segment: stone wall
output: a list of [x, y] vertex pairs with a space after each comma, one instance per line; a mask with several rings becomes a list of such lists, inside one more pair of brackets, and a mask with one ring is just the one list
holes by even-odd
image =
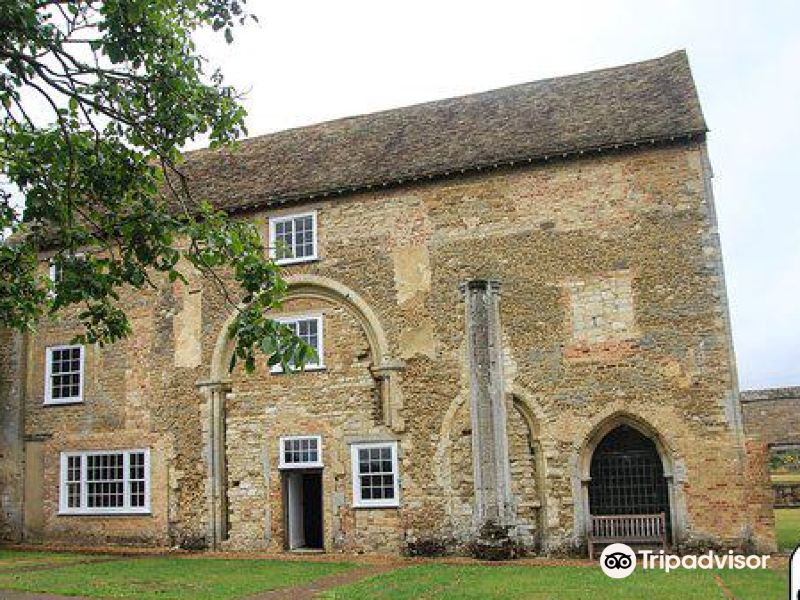
[[747, 467], [745, 472], [744, 491], [747, 512], [752, 516], [752, 521], [748, 528], [743, 532], [744, 550], [752, 550], [752, 546], [761, 547], [764, 539], [774, 542], [775, 520], [774, 511], [772, 510], [773, 490], [769, 472], [769, 446], [760, 440], [748, 439], [745, 445], [747, 457]]
[[745, 429], [748, 435], [756, 436], [768, 444], [800, 444], [800, 387], [788, 387], [771, 389], [742, 391], [741, 396], [741, 402]]
[[[499, 309], [512, 497], [519, 535], [552, 553], [580, 546], [588, 511], [586, 488], [591, 450], [612, 423], [631, 423], [654, 437], [668, 467], [676, 539], [711, 538], [734, 546], [751, 533], [764, 548], [774, 543], [750, 492], [716, 227], [704, 144], [685, 143], [493, 171], [307, 203], [299, 209], [317, 211], [319, 261], [286, 267], [288, 280], [332, 282], [315, 286], [298, 285], [281, 312], [324, 314], [325, 369], [298, 374], [271, 374], [264, 364], [253, 374], [226, 372], [230, 346], [224, 331], [233, 311], [215, 285], [196, 277], [188, 288], [165, 283], [156, 291], [128, 296], [135, 335], [112, 347], [87, 349], [87, 396], [82, 406], [42, 406], [45, 346], [69, 340], [75, 329], [68, 317], [44, 326], [27, 343], [24, 402], [24, 434], [41, 445], [42, 538], [165, 544], [207, 542], [216, 511], [228, 508], [225, 548], [284, 548], [283, 482], [277, 466], [278, 438], [286, 433], [323, 435], [324, 544], [327, 550], [396, 552], [420, 535], [468, 538], [473, 532], [474, 489], [465, 312], [459, 285], [469, 280], [492, 279], [502, 283]], [[55, 463], [60, 450], [135, 444], [148, 444], [153, 454], [153, 515], [130, 518], [73, 518], [56, 515]], [[371, 440], [399, 441], [401, 500], [399, 508], [353, 509], [349, 444]], [[228, 502], [210, 503], [210, 393], [221, 393], [226, 411], [226, 475], [219, 480]], [[256, 219], [295, 212], [296, 206], [243, 216]]]
[[784, 483], [780, 484], [773, 484], [772, 488], [774, 493], [774, 504], [775, 508], [786, 508], [790, 507], [795, 508], [800, 508], [800, 484], [794, 483]]

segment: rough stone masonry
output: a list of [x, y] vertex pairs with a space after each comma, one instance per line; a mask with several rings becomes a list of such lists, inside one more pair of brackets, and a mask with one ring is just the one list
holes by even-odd
[[[65, 362], [57, 352], [78, 332], [75, 318], [65, 313], [26, 335], [2, 333], [0, 353], [0, 531], [7, 540], [286, 550], [311, 546], [327, 551], [403, 552], [427, 539], [459, 552], [491, 521], [503, 526], [515, 541], [541, 553], [583, 552], [590, 515], [666, 512], [671, 544], [713, 543], [721, 547], [775, 547], [763, 442], [748, 441], [743, 430], [703, 117], [684, 52], [648, 61], [301, 128], [246, 140], [235, 148], [188, 153], [186, 168], [196, 196], [259, 225], [268, 244], [280, 234], [297, 252], [284, 268], [290, 291], [279, 315], [319, 347], [319, 363], [301, 373], [227, 371], [232, 345], [226, 330], [234, 311], [213, 284], [200, 278], [123, 296], [135, 334], [111, 347], [86, 346]], [[54, 397], [64, 371], [78, 383], [80, 395]], [[43, 273], [52, 253], [42, 254]]]

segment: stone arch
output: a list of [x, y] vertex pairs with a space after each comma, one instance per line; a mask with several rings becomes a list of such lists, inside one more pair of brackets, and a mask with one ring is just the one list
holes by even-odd
[[[401, 401], [399, 390], [399, 377], [404, 366], [402, 362], [391, 357], [388, 339], [380, 320], [374, 310], [358, 293], [341, 283], [327, 277], [309, 274], [297, 274], [285, 277], [288, 288], [284, 301], [299, 299], [319, 299], [343, 305], [356, 318], [363, 329], [367, 338], [372, 359], [371, 371], [379, 385], [383, 418], [384, 423], [397, 431], [401, 431], [403, 427], [400, 411]], [[230, 337], [228, 331], [236, 316], [234, 312], [226, 319], [221, 328], [212, 354], [209, 381], [219, 382], [228, 380], [228, 366], [233, 350], [233, 341]]]
[[[210, 547], [216, 549], [228, 536], [226, 429], [226, 402], [230, 388], [228, 367], [234, 346], [228, 330], [236, 316], [234, 311], [223, 323], [213, 349], [208, 380], [198, 382], [197, 386], [206, 400], [206, 422], [203, 427], [207, 478], [207, 503], [208, 525], [207, 537]], [[400, 392], [400, 379], [404, 364], [391, 358], [388, 340], [383, 327], [375, 312], [361, 296], [343, 284], [326, 277], [307, 274], [299, 274], [286, 277], [288, 291], [285, 300], [305, 298], [316, 298], [343, 305], [356, 317], [366, 334], [372, 358], [371, 372], [378, 384], [383, 424], [396, 432], [401, 432], [405, 429], [402, 417], [402, 396]]]
[[[546, 486], [544, 453], [541, 442], [541, 424], [543, 419], [521, 389], [512, 385], [506, 391], [509, 448], [512, 476], [512, 489], [517, 500], [516, 508], [518, 533], [529, 543], [544, 544], [546, 536], [545, 501]], [[466, 534], [472, 528], [475, 497], [471, 430], [472, 424], [470, 409], [469, 393], [462, 390], [451, 402], [442, 419], [434, 461], [436, 480], [442, 490], [450, 523], [456, 533]]]
[[545, 545], [545, 488], [546, 484], [544, 458], [541, 440], [541, 424], [529, 402], [516, 393], [507, 393], [509, 409], [507, 419], [507, 429], [512, 492], [515, 500], [515, 510], [518, 534], [529, 543]]
[[[285, 277], [288, 288], [284, 301], [303, 298], [321, 299], [341, 304], [348, 308], [357, 319], [364, 330], [368, 340], [374, 366], [378, 366], [390, 360], [388, 340], [383, 327], [375, 312], [363, 298], [353, 290], [334, 280], [323, 276], [304, 274], [298, 274]], [[228, 331], [236, 316], [234, 312], [227, 318], [220, 331], [212, 354], [210, 380], [218, 380], [227, 378], [229, 360], [233, 350], [233, 346]]]
[[617, 411], [603, 419], [591, 429], [589, 433], [584, 436], [583, 441], [580, 445], [582, 449], [579, 462], [580, 475], [581, 479], [589, 478], [592, 457], [596, 448], [611, 431], [622, 425], [630, 426], [653, 442], [661, 458], [665, 477], [672, 477], [674, 465], [672, 449], [661, 434], [645, 419], [632, 413], [624, 411]]
[[462, 391], [450, 404], [442, 420], [434, 462], [437, 482], [441, 488], [446, 504], [446, 511], [455, 533], [466, 533], [471, 528], [474, 499], [474, 486], [471, 441], [471, 423], [468, 393]]
[[590, 509], [589, 486], [591, 482], [591, 474], [592, 460], [598, 448], [609, 434], [624, 426], [632, 429], [652, 443], [661, 461], [662, 470], [667, 489], [668, 516], [671, 536], [673, 541], [683, 529], [683, 513], [678, 510], [677, 493], [675, 482], [675, 457], [672, 447], [661, 433], [644, 418], [627, 411], [617, 411], [599, 420], [581, 440], [577, 463], [578, 477], [580, 483], [579, 500], [576, 504], [576, 533], [586, 533], [589, 522]]

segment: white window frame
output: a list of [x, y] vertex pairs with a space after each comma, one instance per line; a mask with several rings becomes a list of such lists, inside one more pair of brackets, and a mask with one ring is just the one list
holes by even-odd
[[[306, 212], [274, 217], [269, 219], [269, 242], [270, 256], [278, 265], [288, 265], [313, 261], [318, 260], [318, 240], [317, 217], [317, 211], [310, 211]], [[277, 259], [276, 223], [291, 221], [310, 216], [312, 219], [312, 255], [301, 257], [290, 257]]]
[[[53, 286], [57, 285], [56, 274], [57, 276], [56, 267], [55, 256], [49, 259], [49, 276], [51, 283], [52, 281]], [[86, 255], [82, 252], [77, 252], [71, 256], [75, 259], [83, 259]], [[63, 275], [63, 273], [59, 273], [59, 275]]]
[[58, 283], [57, 280], [57, 266], [54, 260], [51, 259], [49, 263], [49, 276], [50, 280], [54, 286]]
[[[45, 365], [45, 390], [44, 405], [50, 405], [84, 403], [85, 365], [85, 346], [77, 344], [63, 345], [51, 346], [46, 348]], [[80, 378], [79, 395], [67, 398], [52, 398], [52, 356], [54, 351], [73, 349], [80, 348]]]
[[[323, 447], [321, 435], [292, 435], [279, 437], [279, 469], [286, 470], [296, 469], [319, 468], [323, 468]], [[296, 441], [299, 440], [316, 440], [318, 461], [296, 462], [285, 463], [285, 443], [288, 441]]]
[[[317, 328], [318, 348], [316, 348], [317, 354], [317, 361], [314, 363], [307, 363], [304, 368], [305, 371], [325, 370], [324, 353], [324, 323], [323, 314], [319, 313], [312, 313], [310, 314], [304, 314], [282, 317], [276, 317], [273, 321], [283, 324], [295, 323], [301, 321], [315, 320], [317, 323]], [[283, 366], [279, 363], [274, 365], [270, 369], [272, 373], [283, 373]], [[293, 367], [292, 371], [300, 371], [300, 367]]]
[[[132, 514], [150, 514], [150, 452], [149, 447], [117, 450], [67, 451], [60, 453], [60, 469], [59, 514], [66, 515], [109, 515]], [[120, 507], [88, 507], [87, 457], [95, 455], [107, 455], [110, 454], [123, 454], [123, 499], [124, 505]], [[130, 455], [134, 453], [144, 453], [144, 505], [140, 507], [130, 507]], [[80, 476], [80, 507], [68, 507], [67, 478], [67, 469], [69, 457], [81, 457]]]
[[[391, 508], [400, 506], [400, 478], [398, 456], [398, 441], [378, 441], [374, 442], [363, 442], [351, 444], [352, 490], [354, 508]], [[392, 469], [394, 488], [394, 498], [370, 499], [362, 499], [361, 494], [358, 450], [374, 448], [385, 448], [387, 447], [391, 449], [392, 457]]]

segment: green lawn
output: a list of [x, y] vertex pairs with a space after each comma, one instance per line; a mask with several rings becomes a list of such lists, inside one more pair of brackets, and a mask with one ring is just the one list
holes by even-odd
[[32, 551], [19, 551], [0, 548], [0, 573], [5, 573], [12, 572], [21, 568], [36, 567], [52, 565], [60, 565], [97, 560], [101, 560], [107, 557], [100, 555], [86, 555], [82, 554]]
[[149, 557], [132, 559], [126, 558], [109, 562], [65, 566], [46, 570], [36, 570], [16, 573], [0, 572], [0, 589], [6, 589], [94, 597], [145, 600], [221, 600], [237, 598], [273, 589], [303, 584], [323, 576], [352, 568], [350, 564], [340, 563], [258, 560], [254, 559], [242, 560], [202, 558]]
[[[725, 600], [726, 596], [715, 581], [712, 572], [679, 570], [670, 572], [638, 570], [625, 580], [614, 580], [607, 577], [598, 568], [558, 566], [547, 567], [515, 566], [459, 566], [435, 564], [408, 567], [326, 592], [320, 596], [326, 600], [360, 600], [366, 598], [377, 600], [409, 600], [416, 599], [457, 600], [597, 600], [605, 599], [624, 600], [714, 600]], [[745, 572], [724, 571], [718, 573], [727, 586], [739, 600], [785, 600], [787, 584], [784, 572], [771, 570], [755, 572], [749, 570]]]
[[751, 570], [729, 570], [718, 572], [726, 585], [733, 593], [737, 600], [784, 600], [788, 594], [788, 570]]
[[791, 508], [787, 509], [775, 509], [775, 525], [778, 548], [784, 551], [793, 549], [800, 544], [800, 508]]
[[[0, 549], [0, 588], [90, 597], [147, 600], [222, 600], [240, 598], [274, 589], [306, 584], [320, 577], [353, 568], [351, 563], [162, 556], [138, 558], [8, 551]], [[625, 580], [608, 579], [597, 566], [453, 565], [432, 562], [400, 567], [393, 571], [320, 593], [319, 600], [440, 600], [618, 600], [726, 600], [726, 596], [714, 580], [715, 572], [678, 570], [670, 573], [639, 570]], [[737, 600], [784, 600], [787, 585], [785, 572], [772, 570], [758, 571], [716, 571]]]

